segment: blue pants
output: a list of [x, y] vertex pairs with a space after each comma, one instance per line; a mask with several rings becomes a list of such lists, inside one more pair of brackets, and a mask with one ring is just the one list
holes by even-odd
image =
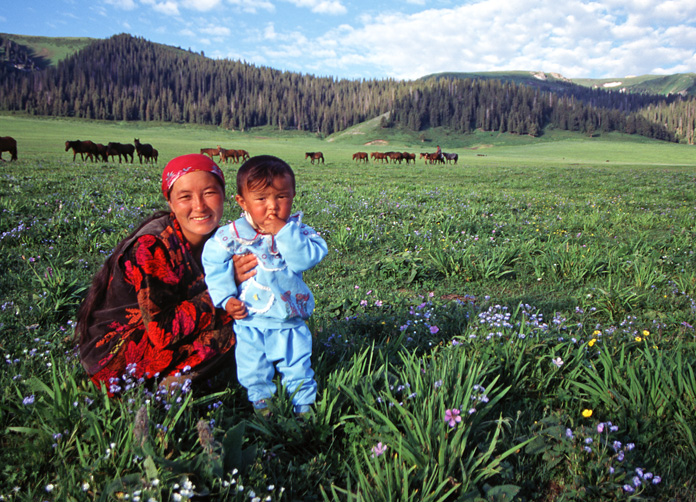
[[312, 334], [305, 324], [292, 328], [260, 328], [236, 323], [234, 328], [236, 335], [236, 348], [235, 352], [238, 380], [248, 390], [248, 399], [253, 403], [259, 400], [270, 398], [275, 392], [275, 386], [272, 382], [276, 368], [282, 377], [282, 383], [291, 395], [297, 390], [292, 400], [294, 406], [309, 405], [315, 402], [317, 386], [311, 366]]

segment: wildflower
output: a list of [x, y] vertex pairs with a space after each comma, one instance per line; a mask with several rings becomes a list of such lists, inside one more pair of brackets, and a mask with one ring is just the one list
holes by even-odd
[[87, 491], [90, 489], [90, 484], [88, 482], [84, 482], [82, 485], [82, 490], [86, 492]]
[[603, 423], [599, 423], [597, 426], [597, 431], [599, 434], [603, 433], [604, 428], [605, 424]]
[[569, 428], [567, 428], [565, 434], [567, 438], [572, 439], [574, 437], [573, 434], [572, 430]]
[[634, 450], [635, 444], [633, 443], [627, 443], [626, 445], [626, 449], [627, 451], [631, 451], [633, 448]]
[[443, 382], [442, 380], [438, 380], [433, 384], [434, 388], [438, 388], [442, 386]]
[[593, 347], [597, 340], [598, 339], [594, 338], [592, 339], [588, 342], [588, 346], [591, 347]]
[[582, 416], [586, 418], [588, 418], [592, 416], [593, 412], [593, 410], [589, 409], [584, 409], [582, 412]]
[[371, 452], [372, 450], [372, 458], [374, 458], [378, 457], [382, 455], [386, 452], [387, 448], [388, 447], [381, 442], [378, 442], [377, 445], [373, 446]]
[[45, 487], [45, 491], [48, 493], [50, 493], [54, 490], [55, 486], [52, 484], [47, 484]]
[[643, 330], [642, 334], [645, 338], [646, 337], [650, 335], [650, 332], [647, 330]]
[[437, 326], [433, 325], [434, 326], [430, 326], [430, 332], [431, 334], [435, 334], [439, 332], [439, 328]]
[[34, 404], [35, 398], [36, 397], [32, 394], [33, 395], [28, 396], [23, 399], [23, 405], [27, 406], [28, 405]]
[[661, 481], [661, 477], [659, 476], [654, 476], [653, 480], [652, 478], [652, 483], [655, 484], [659, 484]]
[[380, 307], [384, 304], [383, 303], [381, 300], [377, 300], [376, 302], [375, 300], [375, 306]]
[[640, 342], [642, 341], [642, 337], [638, 336], [636, 336], [635, 339], [636, 342]]
[[593, 332], [593, 336], [601, 336], [601, 334], [602, 334], [600, 330], [596, 330]]
[[625, 484], [623, 487], [624, 491], [630, 493], [634, 492], [635, 491], [633, 487], [634, 486], [628, 485], [630, 484]]
[[455, 408], [456, 409], [448, 409], [446, 410], [444, 419], [450, 427], [455, 427], [457, 423], [461, 422], [460, 410]]
[[587, 446], [584, 446], [583, 448], [585, 452], [589, 453], [593, 452], [592, 451], [591, 447]]
[[561, 357], [557, 357], [553, 359], [552, 358], [552, 363], [558, 367], [559, 369], [564, 363], [564, 362]]
[[364, 307], [365, 306], [367, 306], [367, 301], [365, 300], [361, 300], [360, 303], [360, 305]]

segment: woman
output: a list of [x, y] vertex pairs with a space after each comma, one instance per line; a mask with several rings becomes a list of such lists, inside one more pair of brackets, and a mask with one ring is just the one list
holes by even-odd
[[[235, 342], [232, 317], [214, 307], [207, 290], [200, 258], [206, 240], [216, 231], [223, 213], [225, 183], [222, 171], [208, 156], [196, 154], [190, 154], [175, 158], [167, 164], [162, 175], [162, 191], [171, 211], [158, 211], [118, 245], [94, 279], [87, 296], [78, 313], [76, 332], [79, 342], [81, 362], [95, 384], [105, 385], [110, 395], [119, 392], [121, 381], [127, 378], [159, 379], [166, 383], [176, 380], [183, 374], [194, 381], [204, 379], [233, 364], [232, 350]], [[248, 257], [235, 267], [241, 271], [236, 280], [243, 280], [254, 274], [255, 259]], [[234, 319], [246, 316], [244, 304], [239, 301], [239, 307], [233, 314]]]

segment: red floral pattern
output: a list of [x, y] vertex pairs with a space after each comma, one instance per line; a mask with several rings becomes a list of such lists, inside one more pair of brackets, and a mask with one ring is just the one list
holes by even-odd
[[103, 305], [94, 313], [93, 322], [89, 329], [90, 338], [80, 346], [82, 363], [95, 383], [106, 385], [108, 393], [112, 393], [111, 385], [127, 373], [136, 378], [167, 377], [190, 366], [193, 378], [211, 376], [205, 372], [223, 359], [233, 365], [233, 357], [228, 358], [235, 341], [231, 318], [222, 310], [216, 310], [208, 294], [201, 266], [195, 259], [172, 214], [153, 220], [135, 237], [118, 260], [119, 265], [113, 273]]

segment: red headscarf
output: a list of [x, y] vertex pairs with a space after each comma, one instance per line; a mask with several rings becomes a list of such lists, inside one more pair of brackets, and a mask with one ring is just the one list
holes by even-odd
[[161, 186], [164, 197], [168, 200], [171, 189], [173, 185], [180, 177], [191, 172], [198, 171], [202, 171], [209, 172], [217, 176], [223, 188], [225, 187], [225, 182], [223, 172], [215, 163], [212, 159], [205, 155], [201, 154], [187, 154], [172, 159], [166, 166], [162, 174], [162, 182]]

